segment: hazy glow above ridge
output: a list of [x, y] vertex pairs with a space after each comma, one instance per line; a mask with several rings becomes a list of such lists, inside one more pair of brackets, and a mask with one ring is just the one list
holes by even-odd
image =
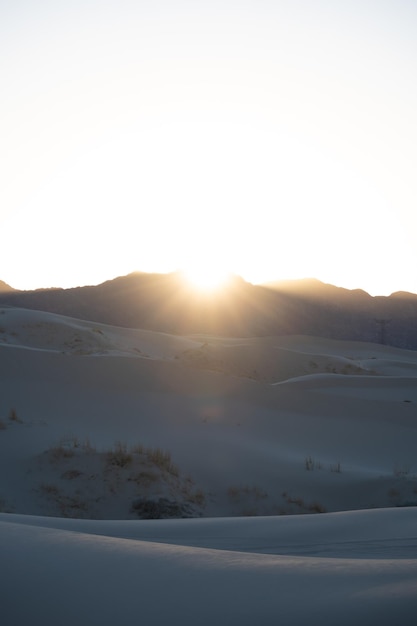
[[34, 8], [19, 0], [0, 11], [0, 52], [7, 62], [1, 70], [7, 90], [2, 99], [0, 163], [4, 182], [0, 189], [0, 278], [18, 289], [93, 284], [136, 270], [157, 272], [214, 267], [238, 274], [250, 282], [314, 276], [325, 282], [382, 295], [401, 289], [417, 292], [417, 248], [414, 241], [417, 230], [416, 82], [417, 66], [417, 8], [406, 2], [377, 4], [354, 1], [348, 4], [267, 2], [259, 3], [191, 3], [181, 0], [134, 3], [129, 0], [84, 3], [40, 2]]

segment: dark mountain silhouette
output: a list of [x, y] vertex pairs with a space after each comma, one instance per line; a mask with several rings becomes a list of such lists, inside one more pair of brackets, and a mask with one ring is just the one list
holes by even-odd
[[235, 336], [260, 336], [294, 334], [306, 334], [331, 338], [386, 343], [393, 346], [417, 350], [417, 295], [400, 291], [388, 297], [373, 297], [361, 290], [348, 290], [310, 279], [253, 285], [236, 276], [232, 278], [227, 288], [217, 293], [206, 294], [196, 292], [183, 279], [179, 272], [169, 274], [134, 273], [108, 281], [96, 286], [28, 291], [9, 291], [0, 293], [0, 305], [9, 305], [41, 310], [124, 327], [141, 328], [179, 334], [202, 333]]

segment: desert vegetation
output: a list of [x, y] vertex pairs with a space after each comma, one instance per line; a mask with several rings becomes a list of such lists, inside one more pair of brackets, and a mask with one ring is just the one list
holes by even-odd
[[288, 510], [282, 509], [280, 514], [295, 513], [326, 513], [326, 508], [322, 504], [316, 501], [312, 501], [308, 503], [301, 497], [296, 496], [292, 496], [285, 491], [282, 493], [282, 497], [288, 505], [292, 507]]
[[131, 446], [120, 440], [108, 449], [98, 450], [89, 440], [81, 441], [78, 437], [70, 436], [61, 439], [37, 458], [36, 465], [33, 469], [41, 478], [35, 490], [44, 502], [51, 514], [58, 514], [64, 517], [84, 517], [99, 518], [103, 516], [128, 518], [195, 517], [201, 516], [205, 505], [205, 494], [201, 489], [195, 488], [192, 479], [181, 476], [179, 468], [172, 460], [170, 452], [157, 447], [147, 447], [139, 443]]
[[19, 416], [16, 409], [13, 406], [9, 411], [7, 419], [3, 418], [0, 417], [0, 430], [6, 430], [8, 426], [8, 425], [17, 424], [23, 424], [23, 421]]
[[[316, 461], [313, 457], [309, 455], [309, 456], [305, 457], [304, 464], [306, 471], [310, 471], [326, 469], [326, 466], [320, 461]], [[336, 463], [331, 464], [327, 467], [331, 472], [336, 473], [341, 473], [342, 471], [341, 464], [338, 460]]]

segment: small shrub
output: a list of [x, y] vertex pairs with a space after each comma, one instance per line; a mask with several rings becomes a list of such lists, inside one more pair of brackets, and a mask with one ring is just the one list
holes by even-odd
[[388, 494], [390, 498], [398, 498], [400, 496], [400, 492], [396, 489], [395, 488], [391, 488], [388, 492]]
[[314, 461], [311, 456], [309, 456], [305, 458], [305, 467], [306, 471], [313, 471], [314, 469]]
[[190, 507], [185, 504], [180, 504], [174, 501], [171, 501], [165, 498], [153, 499], [139, 498], [132, 503], [131, 507], [131, 511], [137, 514], [140, 519], [156, 519], [179, 518], [193, 517], [193, 513]]
[[86, 512], [88, 509], [87, 503], [76, 497], [76, 498], [67, 496], [59, 498], [57, 504], [58, 504], [61, 516], [67, 518], [75, 517], [79, 517], [81, 512]]
[[322, 468], [322, 464], [320, 461], [316, 461], [310, 456], [309, 456], [305, 458], [305, 467], [306, 471], [311, 471], [316, 470], [314, 469], [321, 470]]
[[287, 492], [282, 492], [282, 496], [286, 501], [289, 504], [294, 504], [297, 506], [301, 508], [305, 508], [304, 500], [302, 498], [298, 497], [294, 497], [290, 496]]
[[5, 422], [1, 419], [0, 420], [0, 430], [5, 430], [7, 427]]
[[201, 490], [197, 490], [196, 492], [192, 493], [188, 496], [188, 501], [195, 504], [199, 506], [204, 506], [205, 502], [205, 495], [203, 491]]
[[137, 485], [142, 486], [146, 488], [158, 480], [158, 475], [152, 472], [148, 471], [143, 471], [131, 476], [128, 480], [135, 482]]
[[96, 447], [92, 445], [89, 438], [87, 437], [84, 441], [81, 446], [82, 450], [87, 453], [95, 453], [96, 451]]
[[171, 457], [170, 453], [159, 448], [148, 448], [146, 451], [146, 455], [148, 460], [162, 470], [166, 471], [174, 476], [179, 477], [179, 470], [177, 466], [172, 463]]
[[287, 501], [289, 504], [294, 504], [299, 507], [302, 508], [304, 508], [304, 501], [302, 498], [298, 497], [294, 498], [293, 497], [289, 497], [288, 496]]
[[320, 503], [316, 502], [312, 502], [308, 507], [308, 510], [314, 513], [324, 513], [327, 511], [326, 510]]
[[246, 485], [246, 486], [242, 488], [242, 493], [248, 496], [252, 496], [256, 499], [262, 499], [267, 497], [268, 496], [267, 492], [266, 492], [259, 487], [255, 486], [250, 487]]
[[72, 458], [75, 454], [75, 450], [59, 444], [49, 449], [49, 457], [51, 462], [57, 462], [64, 459]]
[[128, 452], [126, 444], [121, 442], [117, 442], [114, 447], [114, 449], [107, 452], [107, 460], [108, 464], [120, 467], [125, 467], [131, 464], [133, 459], [132, 454]]
[[236, 499], [239, 497], [239, 493], [240, 491], [238, 487], [231, 486], [233, 487], [229, 487], [227, 491], [227, 494], [230, 499]]
[[58, 445], [64, 447], [68, 449], [74, 448], [75, 449], [80, 447], [80, 442], [77, 436], [67, 436], [63, 437], [59, 440]]
[[403, 465], [396, 463], [393, 469], [393, 473], [395, 477], [403, 477], [409, 475], [410, 472], [410, 468], [408, 464], [403, 464]]
[[18, 416], [17, 412], [15, 408], [12, 408], [9, 413], [9, 420], [12, 422], [18, 423], [22, 423], [22, 421]]
[[131, 447], [131, 452], [135, 454], [143, 454], [145, 453], [145, 449], [143, 445], [139, 443], [138, 443]]
[[330, 471], [334, 473], [340, 473], [342, 472], [341, 467], [340, 461], [335, 464], [330, 466]]
[[42, 483], [40, 486], [40, 491], [45, 494], [53, 496], [57, 496], [59, 493], [59, 489], [56, 485], [48, 483]]
[[82, 472], [75, 469], [71, 469], [73, 470], [68, 470], [64, 472], [61, 476], [61, 478], [69, 480], [75, 479], [84, 474]]

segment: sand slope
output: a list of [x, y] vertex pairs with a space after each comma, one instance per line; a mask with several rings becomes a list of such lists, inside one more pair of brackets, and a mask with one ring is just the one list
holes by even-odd
[[[40, 312], [7, 308], [0, 310], [0, 435], [1, 465], [0, 500], [2, 510], [32, 514], [121, 519], [138, 517], [132, 506], [139, 498], [164, 498], [181, 504], [184, 515], [277, 515], [417, 504], [416, 454], [417, 429], [417, 353], [372, 344], [350, 343], [303, 337], [280, 337], [244, 340], [202, 336], [184, 337], [104, 326]], [[110, 457], [118, 447], [132, 457], [125, 462]], [[168, 453], [166, 465], [149, 452], [158, 449]], [[12, 407], [18, 419], [9, 419]]]
[[[137, 619], [147, 624], [254, 624], [284, 623], [288, 625], [310, 624], [414, 625], [417, 605], [417, 554], [415, 532], [416, 510], [396, 509], [346, 514], [277, 518], [132, 522], [95, 522], [0, 515], [0, 550], [4, 575], [2, 582], [2, 612], [10, 624], [40, 623], [69, 625], [83, 623], [102, 625], [124, 623]], [[371, 527], [378, 527], [377, 537], [373, 539]]]
[[2, 614], [8, 624], [124, 624], [138, 619], [147, 624], [347, 624], [414, 624], [417, 607], [417, 465], [417, 353], [371, 344], [339, 342], [304, 336], [240, 339], [204, 336], [181, 337], [146, 331], [121, 329], [39, 312], [0, 308], [0, 510], [0, 542]]

